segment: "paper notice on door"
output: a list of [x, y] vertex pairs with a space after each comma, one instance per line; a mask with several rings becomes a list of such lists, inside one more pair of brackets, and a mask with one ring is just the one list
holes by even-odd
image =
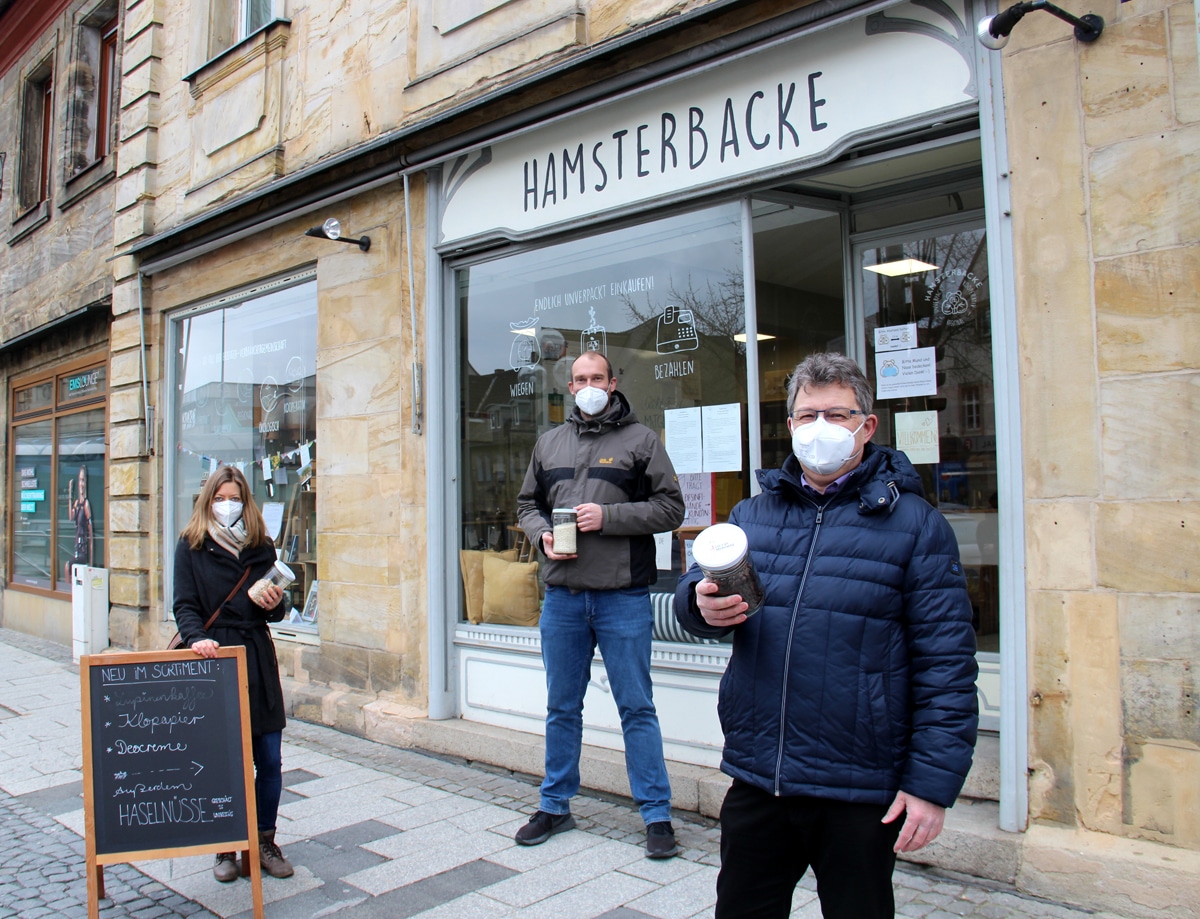
[[667, 409], [664, 414], [665, 426], [664, 439], [666, 449], [677, 474], [690, 473], [698, 473], [703, 471], [703, 454], [701, 424], [701, 408]]
[[877, 396], [880, 400], [937, 394], [935, 347], [899, 351], [875, 353]]
[[912, 349], [916, 348], [918, 340], [916, 322], [898, 325], [877, 327], [873, 334], [876, 353]]
[[740, 403], [702, 406], [703, 450], [703, 472], [741, 471], [742, 467], [742, 448]]
[[902, 450], [913, 464], [929, 463], [936, 464], [940, 462], [939, 430], [936, 410], [920, 412], [899, 413], [894, 416], [897, 449]]

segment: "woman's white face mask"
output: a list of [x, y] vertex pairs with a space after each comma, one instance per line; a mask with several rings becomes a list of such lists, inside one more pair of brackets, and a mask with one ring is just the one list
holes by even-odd
[[220, 500], [213, 503], [212, 508], [213, 516], [221, 526], [230, 527], [241, 518], [243, 510], [242, 502], [234, 500]]
[[818, 475], [828, 475], [840, 469], [860, 451], [857, 447], [856, 435], [865, 423], [865, 419], [853, 432], [844, 427], [827, 422], [822, 414], [816, 420], [808, 424], [795, 427], [792, 433], [793, 452], [803, 467]]

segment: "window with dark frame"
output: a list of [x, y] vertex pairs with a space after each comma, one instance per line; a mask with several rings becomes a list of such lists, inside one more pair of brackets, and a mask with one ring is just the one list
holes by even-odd
[[18, 196], [18, 207], [24, 213], [47, 199], [49, 193], [50, 163], [52, 157], [53, 103], [53, 69], [48, 59], [30, 73], [25, 82], [22, 119]]
[[97, 160], [101, 159], [113, 149], [112, 127], [114, 102], [116, 93], [118, 19], [114, 17], [100, 29], [99, 76], [97, 81], [96, 104], [96, 128], [94, 138], [93, 158]]

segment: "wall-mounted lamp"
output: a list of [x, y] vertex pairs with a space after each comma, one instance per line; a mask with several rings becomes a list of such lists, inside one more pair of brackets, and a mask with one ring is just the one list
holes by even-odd
[[341, 223], [335, 218], [328, 218], [319, 226], [306, 230], [304, 235], [313, 237], [345, 242], [356, 245], [364, 252], [369, 250], [371, 242], [370, 237], [365, 235], [357, 239], [351, 238], [343, 238]]
[[1020, 19], [1028, 12], [1039, 10], [1047, 11], [1058, 18], [1073, 25], [1076, 39], [1082, 42], [1092, 42], [1099, 38], [1103, 30], [1104, 22], [1100, 16], [1088, 13], [1081, 18], [1073, 15], [1045, 0], [1029, 0], [1016, 4], [994, 16], [986, 17], [979, 22], [977, 28], [977, 37], [981, 44], [992, 50], [999, 50], [1007, 44], [1012, 30]]

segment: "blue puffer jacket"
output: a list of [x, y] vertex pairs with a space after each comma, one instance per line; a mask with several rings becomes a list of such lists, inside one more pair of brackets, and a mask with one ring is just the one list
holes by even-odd
[[[738, 503], [729, 519], [747, 532], [754, 564], [767, 591], [764, 608], [734, 629], [732, 657], [720, 685], [719, 712], [725, 738], [722, 771], [776, 795], [804, 795], [863, 803], [890, 804], [898, 789], [945, 807], [953, 804], [970, 768], [977, 727], [975, 643], [969, 599], [954, 534], [945, 519], [924, 500], [920, 479], [905, 456], [889, 448], [868, 444], [863, 461], [835, 494], [822, 498], [801, 488], [799, 462], [789, 456], [782, 469], [759, 471], [762, 494]], [[725, 632], [705, 624], [695, 604], [694, 585], [704, 576], [694, 567], [679, 580], [675, 612], [682, 626], [699, 637], [717, 637]]]

